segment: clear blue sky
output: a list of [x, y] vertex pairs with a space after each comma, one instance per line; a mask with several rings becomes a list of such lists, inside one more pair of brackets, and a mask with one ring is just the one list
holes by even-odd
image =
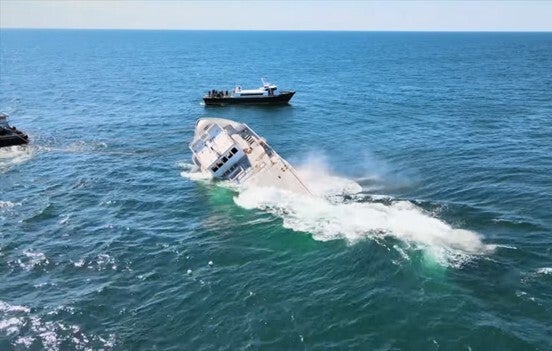
[[132, 29], [209, 29], [250, 30], [389, 30], [408, 31], [412, 30], [475, 31], [552, 31], [552, 1], [362, 1], [151, 1], [147, 0], [141, 1], [81, 1], [63, 0], [59, 1], [39, 0], [0, 0], [0, 28], [109, 28]]

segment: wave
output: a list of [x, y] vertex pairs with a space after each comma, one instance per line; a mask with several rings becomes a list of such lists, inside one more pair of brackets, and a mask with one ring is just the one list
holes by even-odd
[[[119, 268], [118, 261], [112, 256], [105, 253], [101, 253], [96, 255], [90, 255], [86, 257], [82, 257], [75, 261], [74, 260], [70, 260], [71, 265], [76, 268], [83, 268], [90, 269], [98, 271], [113, 270], [118, 270]], [[121, 265], [120, 269], [127, 270], [131, 269], [126, 265]]]
[[538, 274], [548, 275], [552, 275], [552, 267], [542, 267], [544, 268], [540, 268], [535, 272]]
[[63, 147], [59, 148], [52, 149], [52, 150], [70, 153], [91, 152], [101, 150], [109, 148], [108, 147], [107, 143], [99, 141], [90, 141], [80, 140], [71, 143]]
[[99, 347], [102, 349], [113, 349], [117, 343], [115, 334], [110, 334], [105, 337], [99, 335], [89, 334], [85, 334], [78, 325], [70, 324], [51, 319], [51, 317], [63, 313], [75, 314], [75, 310], [71, 307], [61, 306], [49, 312], [45, 315], [38, 315], [30, 308], [26, 306], [12, 305], [0, 300], [0, 337], [3, 333], [15, 349], [24, 349], [35, 348], [47, 350], [84, 349], [90, 349]]
[[[81, 153], [104, 151], [108, 149], [109, 147], [107, 143], [100, 141], [83, 141], [85, 140], [76, 141], [60, 147], [56, 146], [60, 141], [39, 136], [31, 136], [32, 144], [26, 145], [3, 147], [0, 148], [0, 173], [3, 173], [15, 166], [23, 163], [29, 160], [38, 154], [45, 152]], [[115, 154], [129, 155], [131, 153], [119, 152], [112, 152]]]
[[24, 250], [21, 258], [17, 259], [17, 265], [21, 268], [25, 270], [29, 271], [37, 267], [42, 267], [47, 266], [50, 262], [46, 255], [42, 252], [29, 250]]
[[201, 172], [194, 164], [183, 162], [178, 162], [178, 166], [182, 169], [181, 176], [188, 179], [195, 181], [208, 181], [212, 180], [212, 176], [209, 174]]
[[[246, 209], [258, 209], [282, 218], [284, 227], [299, 232], [310, 233], [315, 240], [324, 241], [343, 239], [352, 244], [368, 239], [382, 239], [388, 237], [393, 237], [405, 243], [408, 250], [425, 250], [439, 263], [445, 266], [459, 267], [474, 256], [480, 255], [493, 251], [493, 246], [484, 244], [480, 235], [473, 231], [453, 227], [408, 200], [396, 200], [387, 195], [364, 193], [365, 189], [353, 180], [333, 174], [321, 159], [309, 159], [307, 163], [297, 167], [297, 171], [315, 196], [305, 196], [271, 187], [254, 187], [242, 188], [233, 200], [237, 205]], [[195, 180], [198, 176], [188, 173], [182, 175]]]
[[297, 172], [303, 181], [308, 184], [309, 188], [315, 195], [322, 196], [331, 196], [345, 194], [355, 194], [361, 192], [363, 189], [358, 183], [352, 180], [334, 175], [332, 173], [327, 165], [326, 159], [318, 156], [310, 155], [301, 167], [297, 168]]
[[22, 204], [20, 203], [14, 203], [10, 201], [1, 201], [0, 199], [0, 210], [4, 209], [8, 209], [12, 208], [16, 206], [20, 206]]
[[0, 173], [3, 173], [15, 166], [23, 163], [27, 161], [33, 157], [35, 153], [35, 149], [31, 147], [27, 146], [11, 146], [9, 147], [4, 147], [0, 148]]
[[478, 255], [490, 251], [491, 247], [483, 244], [479, 235], [472, 231], [454, 228], [439, 219], [432, 216], [408, 201], [396, 201], [389, 205], [378, 203], [335, 201], [323, 198], [309, 197], [289, 193], [273, 188], [248, 188], [234, 198], [237, 205], [247, 209], [260, 209], [282, 218], [284, 227], [300, 232], [309, 232], [315, 240], [325, 241], [343, 239], [353, 244], [361, 240], [371, 238], [375, 239], [390, 236], [429, 251], [438, 262], [447, 265], [460, 265], [473, 255]]

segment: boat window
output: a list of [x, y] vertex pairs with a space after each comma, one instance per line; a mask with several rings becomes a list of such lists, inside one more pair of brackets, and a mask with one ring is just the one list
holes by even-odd
[[215, 172], [220, 168], [216, 166], [215, 166], [211, 168], [213, 172]]
[[222, 158], [222, 162], [225, 162], [223, 163], [227, 162], [228, 158], [226, 156]]
[[198, 152], [205, 146], [205, 143], [201, 140], [197, 140], [193, 145], [192, 147], [193, 151], [197, 153]]
[[235, 164], [233, 165], [226, 171], [222, 174], [223, 179], [225, 177], [231, 176], [230, 175], [239, 167], [237, 166], [239, 165]]
[[216, 136], [222, 132], [222, 130], [218, 125], [214, 124], [213, 123], [207, 131], [208, 134], [210, 139], [214, 139]]
[[231, 149], [231, 151], [234, 155], [235, 154], [239, 151], [234, 147]]

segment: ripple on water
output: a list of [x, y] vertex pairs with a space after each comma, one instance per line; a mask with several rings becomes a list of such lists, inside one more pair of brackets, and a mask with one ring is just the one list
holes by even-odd
[[[1, 50], [0, 109], [8, 109], [20, 128], [34, 132], [28, 151], [0, 152], [0, 231], [0, 335], [0, 350], [147, 349], [369, 349], [442, 350], [467, 348], [517, 350], [550, 348], [550, 239], [551, 109], [550, 68], [552, 63], [550, 34], [414, 33], [365, 33], [126, 31], [2, 31]], [[308, 180], [319, 199], [303, 199], [270, 191], [227, 190], [194, 170], [188, 145], [196, 117], [209, 115], [241, 120], [258, 132]], [[282, 85], [299, 90], [290, 106], [205, 108], [198, 93], [220, 83], [236, 53], [251, 65], [231, 65], [231, 75], [245, 79], [254, 71], [277, 71]]]
[[17, 348], [43, 349], [54, 351], [60, 351], [70, 349], [104, 349], [108, 350], [113, 349], [116, 345], [117, 339], [115, 334], [108, 334], [103, 336], [83, 332], [83, 330], [78, 325], [60, 321], [55, 318], [62, 313], [74, 315], [75, 311], [71, 308], [62, 306], [48, 312], [44, 311], [38, 312], [26, 306], [12, 305], [4, 301], [0, 301], [0, 335], [4, 334], [9, 341], [12, 347]]
[[84, 257], [77, 260], [71, 260], [70, 262], [73, 267], [78, 268], [84, 268], [100, 272], [108, 270], [112, 270], [114, 271], [118, 269], [118, 266], [115, 258], [105, 253], [101, 253], [96, 255], [88, 255]]
[[30, 271], [36, 269], [46, 269], [50, 262], [47, 256], [42, 252], [30, 249], [26, 249], [22, 252], [22, 256], [16, 260], [11, 262], [11, 265], [17, 267], [26, 271]]
[[16, 206], [20, 206], [22, 204], [20, 203], [14, 203], [10, 201], [0, 201], [0, 210], [4, 210], [9, 209]]

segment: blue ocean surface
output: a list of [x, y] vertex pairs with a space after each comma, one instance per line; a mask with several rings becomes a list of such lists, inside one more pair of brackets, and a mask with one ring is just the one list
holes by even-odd
[[[310, 350], [331, 349], [388, 350], [552, 350], [552, 33], [433, 33], [0, 30], [0, 110], [10, 115], [12, 124], [28, 133], [32, 141], [27, 148], [0, 149], [0, 350]], [[197, 117], [223, 117], [247, 123], [296, 168], [317, 197], [309, 198], [282, 193], [274, 189], [250, 189], [241, 193], [225, 185], [200, 178], [192, 170], [189, 144]], [[200, 99], [209, 89], [258, 88], [261, 77], [296, 93], [290, 105], [205, 107]]]

